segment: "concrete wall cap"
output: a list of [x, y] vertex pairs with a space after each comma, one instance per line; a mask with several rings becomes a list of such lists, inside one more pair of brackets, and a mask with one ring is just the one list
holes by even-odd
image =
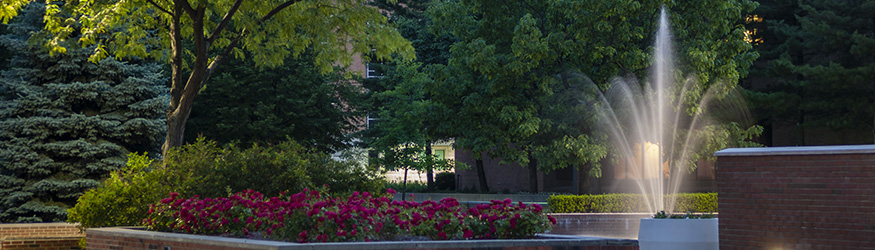
[[875, 145], [842, 145], [840, 146], [807, 146], [785, 147], [768, 147], [746, 148], [730, 148], [718, 151], [714, 153], [714, 156], [720, 157], [731, 156], [762, 156], [785, 155], [826, 155], [849, 154], [875, 154]]

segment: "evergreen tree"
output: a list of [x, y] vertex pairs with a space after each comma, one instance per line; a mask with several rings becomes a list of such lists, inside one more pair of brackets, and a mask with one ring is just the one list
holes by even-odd
[[341, 71], [337, 70], [328, 74], [321, 74], [313, 64], [314, 57], [313, 53], [305, 53], [297, 58], [287, 58], [281, 67], [269, 69], [251, 67], [252, 62], [240, 59], [220, 67], [220, 71], [201, 92], [198, 97], [201, 101], [194, 104], [186, 135], [187, 141], [194, 141], [199, 134], [222, 143], [237, 141], [247, 145], [254, 142], [277, 143], [285, 141], [287, 137], [306, 145], [311, 145], [326, 151], [334, 151], [345, 147], [346, 133], [353, 131], [361, 112], [357, 109], [362, 100], [362, 92], [359, 87], [343, 79]]
[[2, 37], [2, 43], [15, 52], [9, 69], [2, 72], [0, 98], [0, 222], [21, 222], [62, 221], [66, 219], [66, 209], [73, 206], [84, 190], [97, 186], [100, 180], [126, 163], [126, 155], [131, 152], [159, 152], [165, 127], [163, 116], [169, 101], [159, 65], [140, 62], [128, 63], [108, 58], [96, 63], [87, 62], [94, 48], [72, 49], [66, 53], [50, 55], [40, 44], [49, 36], [41, 30], [44, 7], [34, 3], [24, 8], [13, 24], [8, 25], [12, 33]]
[[[810, 1], [782, 0], [760, 0], [760, 6], [754, 14], [762, 22], [754, 23], [761, 43], [756, 48], [762, 56], [752, 69], [750, 79], [743, 84], [749, 91], [749, 100], [768, 126], [778, 123], [795, 125], [798, 132], [794, 137], [795, 145], [808, 145], [806, 131], [812, 128], [829, 128], [836, 131], [864, 129], [875, 129], [875, 104], [875, 30], [875, 0]], [[859, 141], [849, 141], [845, 143], [872, 143], [872, 135], [858, 137]]]

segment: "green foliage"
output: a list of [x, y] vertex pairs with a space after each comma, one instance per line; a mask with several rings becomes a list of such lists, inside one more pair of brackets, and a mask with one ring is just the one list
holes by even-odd
[[[370, 53], [373, 48], [381, 60], [396, 52], [411, 56], [413, 52], [408, 42], [399, 36], [392, 26], [386, 24], [386, 19], [374, 8], [365, 8], [360, 1], [326, 1], [307, 0], [288, 3], [283, 0], [243, 1], [241, 5], [235, 6], [236, 0], [190, 2], [186, 1], [124, 1], [116, 2], [94, 1], [81, 1], [61, 6], [48, 5], [46, 28], [59, 36], [48, 42], [51, 46], [62, 46], [61, 39], [78, 31], [86, 35], [79, 40], [84, 44], [98, 44], [93, 60], [104, 58], [112, 51], [117, 58], [130, 56], [169, 59], [166, 52], [171, 46], [171, 39], [168, 35], [171, 28], [173, 16], [179, 16], [183, 21], [180, 35], [183, 39], [195, 42], [199, 39], [212, 39], [212, 44], [205, 44], [210, 52], [228, 50], [239, 59], [248, 51], [254, 59], [255, 65], [274, 67], [282, 64], [289, 55], [299, 55], [309, 48], [317, 52], [315, 62], [321, 72], [329, 72], [337, 62], [343, 65], [351, 64], [353, 53]], [[80, 27], [76, 27], [55, 11], [64, 9], [76, 10], [74, 17], [84, 22]], [[126, 32], [113, 34], [114, 39], [103, 39], [103, 34], [121, 29]], [[183, 54], [196, 55], [196, 49], [186, 49]], [[53, 47], [56, 52], [64, 51], [63, 47]], [[218, 55], [211, 55], [210, 62]], [[202, 30], [204, 34], [198, 34], [196, 30]]]
[[77, 199], [86, 190], [94, 187], [113, 170], [121, 168], [129, 152], [154, 152], [158, 150], [165, 128], [165, 122], [162, 118], [168, 103], [159, 65], [139, 61], [123, 62], [110, 58], [94, 64], [85, 62], [94, 47], [69, 50], [67, 54], [50, 56], [38, 45], [30, 44], [27, 40], [38, 41], [46, 36], [46, 32], [41, 32], [43, 5], [33, 3], [24, 8], [19, 16], [8, 27], [11, 33], [0, 38], [3, 44], [15, 52], [8, 69], [2, 72], [0, 86], [0, 222], [20, 222], [61, 221], [66, 218], [66, 209], [74, 205]]
[[302, 53], [299, 58], [287, 58], [282, 66], [270, 70], [252, 67], [253, 59], [242, 59], [234, 60], [218, 69], [222, 73], [216, 74], [198, 96], [199, 100], [192, 109], [192, 113], [185, 132], [187, 141], [194, 142], [199, 135], [221, 143], [236, 142], [246, 145], [256, 142], [263, 143], [277, 143], [284, 141], [287, 137], [306, 145], [314, 145], [325, 151], [343, 149], [346, 138], [345, 133], [353, 130], [361, 115], [362, 90], [350, 81], [344, 80], [340, 71], [325, 75], [317, 71], [313, 64], [314, 52]]
[[94, 189], [89, 190], [79, 197], [78, 201], [74, 207], [67, 210], [68, 214], [67, 221], [73, 223], [79, 223], [80, 228], [87, 228], [117, 226], [129, 226], [140, 225], [151, 204], [166, 196], [166, 194], [172, 191], [172, 187], [161, 181], [160, 177], [166, 174], [166, 169], [157, 164], [146, 156], [131, 152], [126, 166], [120, 170], [112, 172], [109, 178], [103, 181], [101, 185]]
[[435, 177], [435, 185], [437, 190], [451, 190], [449, 191], [455, 190], [456, 184], [456, 177], [454, 172], [440, 172], [442, 173], [438, 173]]
[[693, 212], [697, 212], [712, 213], [718, 211], [718, 198], [716, 193], [681, 193], [676, 195], [676, 201], [674, 207], [674, 211]]
[[[643, 200], [643, 196], [638, 194], [603, 194], [601, 195], [552, 195], [547, 200], [549, 209], [555, 213], [607, 213], [630, 212], [645, 212], [649, 210], [647, 203]], [[676, 196], [674, 207], [674, 211], [697, 212], [717, 212], [717, 193], [683, 193]], [[666, 201], [671, 200], [672, 197], [665, 197]]]
[[[379, 64], [373, 63], [368, 66], [384, 71], [384, 77], [373, 79], [362, 79], [363, 85], [371, 91], [368, 110], [370, 118], [375, 118], [379, 121], [361, 134], [365, 144], [380, 157], [373, 161], [387, 169], [414, 169], [426, 172], [455, 168], [455, 162], [435, 158], [431, 153], [430, 144], [451, 139], [449, 132], [453, 129], [446, 121], [452, 116], [452, 110], [434, 101], [433, 96], [440, 89], [434, 89], [431, 80], [424, 70], [429, 64], [446, 63], [449, 47], [453, 41], [450, 36], [437, 36], [429, 32], [430, 20], [423, 13], [429, 0], [405, 0], [395, 4], [385, 0], [370, 1], [370, 3], [388, 12], [390, 16], [390, 23], [396, 25], [400, 34], [411, 42], [416, 49], [416, 60], [411, 62], [401, 60], [385, 61]], [[430, 175], [426, 182], [433, 183]]]
[[18, 14], [18, 10], [25, 6], [30, 0], [4, 0], [0, 5], [0, 21], [4, 24], [8, 23], [9, 20], [14, 17]]
[[429, 192], [428, 189], [427, 184], [422, 182], [418, 182], [408, 181], [405, 186], [404, 182], [398, 181], [388, 181], [385, 186], [388, 189], [392, 189], [398, 192], [413, 193], [425, 193]]
[[[812, 145], [818, 142], [806, 141], [806, 130], [826, 128], [843, 134], [856, 130], [872, 130], [875, 113], [875, 91], [875, 56], [875, 28], [872, 24], [872, 15], [875, 11], [875, 0], [849, 1], [820, 1], [766, 0], [760, 2], [760, 7], [753, 14], [760, 18], [751, 24], [757, 31], [755, 38], [761, 43], [755, 47], [761, 55], [759, 62], [752, 68], [750, 80], [745, 84], [750, 102], [765, 125], [790, 124], [796, 132], [787, 143], [791, 145]], [[858, 136], [844, 143], [851, 144], [872, 143], [872, 136]]]
[[335, 160], [328, 155], [289, 140], [272, 146], [260, 146], [256, 144], [249, 148], [242, 149], [233, 144], [218, 146], [216, 142], [200, 139], [196, 142], [170, 151], [163, 165], [141, 155], [131, 154], [126, 168], [115, 172], [96, 189], [88, 191], [69, 212], [68, 222], [79, 222], [82, 228], [105, 226], [139, 225], [147, 215], [149, 204], [157, 203], [172, 191], [190, 198], [196, 195], [203, 197], [223, 197], [236, 192], [247, 190], [256, 190], [276, 196], [283, 191], [298, 191], [307, 188], [321, 188], [328, 185], [333, 193], [347, 193], [357, 190], [376, 192], [383, 191], [384, 182], [377, 173], [349, 161]]
[[[314, 52], [313, 63], [320, 72], [327, 73], [334, 69], [334, 65], [349, 66], [356, 55], [371, 54], [378, 60], [386, 60], [393, 54], [412, 59], [413, 50], [409, 42], [400, 36], [378, 9], [364, 5], [363, 1], [351, 0], [330, 1], [314, 0], [293, 1], [277, 0], [247, 1], [237, 0], [199, 1], [192, 2], [183, 0], [163, 1], [84, 1], [53, 2], [46, 7], [45, 29], [55, 35], [43, 42], [53, 53], [66, 52], [67, 48], [94, 45], [89, 61], [96, 62], [113, 54], [116, 58], [129, 57], [153, 58], [171, 62], [171, 91], [170, 107], [167, 113], [167, 136], [162, 152], [182, 145], [186, 123], [197, 95], [220, 65], [232, 58], [242, 59], [246, 56], [251, 56], [256, 67], [277, 67], [287, 58], [300, 56], [304, 52]], [[83, 34], [80, 39], [71, 39], [73, 34]]]
[[168, 170], [166, 178], [168, 183], [173, 183], [174, 191], [186, 197], [197, 195], [204, 197], [222, 197], [232, 193], [252, 189], [273, 197], [286, 190], [294, 191], [328, 185], [333, 192], [344, 192], [361, 191], [378, 192], [383, 186], [378, 173], [352, 162], [334, 160], [329, 155], [290, 140], [270, 146], [255, 144], [248, 148], [242, 149], [235, 144], [220, 146], [215, 142], [200, 138], [197, 142], [169, 152], [165, 159]]
[[737, 81], [746, 74], [756, 55], [744, 38], [743, 16], [755, 7], [756, 3], [748, 0], [730, 1], [538, 1], [534, 3], [522, 1], [459, 0], [433, 2], [427, 12], [433, 20], [433, 32], [451, 34], [455, 39], [448, 64], [429, 67], [436, 89], [442, 90], [434, 99], [442, 105], [453, 109], [451, 124], [462, 131], [455, 131], [457, 148], [471, 149], [476, 155], [483, 152], [523, 166], [537, 158], [536, 168], [546, 170], [573, 166], [590, 169], [590, 176], [600, 176], [599, 162], [607, 156], [607, 138], [592, 131], [597, 118], [592, 112], [592, 105], [580, 101], [595, 83], [601, 90], [609, 87], [611, 78], [622, 76], [646, 78], [653, 60], [650, 53], [660, 6], [665, 5], [669, 12], [674, 31], [679, 65], [675, 76], [695, 75], [699, 83], [684, 101], [688, 104], [696, 103], [711, 85], [731, 90]]

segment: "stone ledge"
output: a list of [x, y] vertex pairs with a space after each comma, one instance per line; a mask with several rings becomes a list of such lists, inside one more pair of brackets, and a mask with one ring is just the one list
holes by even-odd
[[328, 243], [296, 243], [223, 237], [147, 231], [142, 229], [123, 227], [115, 227], [111, 228], [101, 228], [87, 229], [89, 237], [135, 238], [159, 241], [182, 243], [196, 242], [200, 244], [247, 249], [274, 249], [278, 250], [327, 249], [339, 249], [343, 250], [360, 249], [445, 249], [474, 248], [539, 247], [548, 246], [557, 247], [602, 246], [637, 246], [637, 240], [589, 237], [561, 236], [544, 234], [542, 239], [501, 240], [465, 240], [443, 241], [364, 242]]
[[714, 153], [714, 156], [722, 157], [729, 156], [771, 156], [794, 155], [826, 155], [849, 154], [875, 154], [875, 145], [843, 145], [841, 146], [809, 146], [787, 147], [770, 147], [748, 148], [730, 148], [718, 151]]

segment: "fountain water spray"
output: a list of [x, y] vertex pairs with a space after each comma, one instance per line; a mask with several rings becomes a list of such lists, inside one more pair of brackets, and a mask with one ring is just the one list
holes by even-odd
[[[675, 200], [685, 170], [690, 169], [692, 158], [705, 144], [700, 132], [713, 124], [703, 113], [706, 107], [713, 106], [716, 95], [710, 89], [702, 96], [697, 82], [691, 78], [678, 81], [675, 72], [673, 59], [672, 38], [665, 8], [663, 6], [660, 15], [654, 50], [652, 70], [650, 80], [640, 84], [635, 79], [616, 79], [611, 82], [611, 87], [608, 91], [598, 94], [595, 108], [605, 131], [612, 140], [615, 154], [615, 172], [624, 178], [634, 180], [637, 189], [646, 199], [647, 208], [653, 213], [660, 211], [673, 212]], [[724, 98], [728, 95], [723, 94], [718, 105], [731, 104], [716, 109], [722, 109], [746, 112], [740, 99]], [[700, 100], [697, 106], [686, 106], [687, 100]]]

